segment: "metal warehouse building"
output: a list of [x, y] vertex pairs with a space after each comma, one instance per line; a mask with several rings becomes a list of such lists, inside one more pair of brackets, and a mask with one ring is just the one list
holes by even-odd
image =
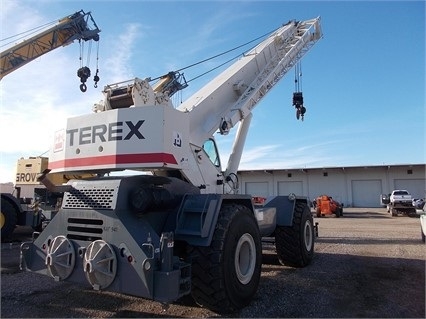
[[238, 175], [240, 186], [240, 193], [266, 197], [270, 195], [287, 195], [292, 192], [298, 195], [306, 196], [311, 200], [322, 194], [326, 194], [341, 202], [346, 206], [353, 207], [381, 207], [380, 200], [380, 194], [388, 194], [394, 189], [406, 189], [412, 194], [413, 198], [425, 198], [426, 194], [425, 164], [417, 164], [415, 165], [394, 165], [372, 166], [339, 167], [297, 169], [257, 170], [239, 170]]

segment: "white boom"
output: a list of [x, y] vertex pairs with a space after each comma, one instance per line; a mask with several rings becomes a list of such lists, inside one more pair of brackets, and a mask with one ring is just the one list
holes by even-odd
[[[137, 78], [131, 81], [106, 86], [104, 90], [105, 100], [94, 106], [95, 114], [86, 115], [68, 120], [67, 131], [58, 132], [55, 138], [55, 145], [51, 154], [49, 167], [55, 172], [88, 171], [105, 171], [125, 169], [146, 170], [154, 171], [154, 175], [175, 176], [178, 170], [179, 176], [208, 193], [236, 192], [236, 188], [230, 176], [237, 172], [253, 109], [259, 102], [322, 36], [319, 17], [314, 19], [300, 22], [291, 21], [281, 27], [192, 96], [175, 109], [169, 98], [176, 90], [176, 83], [172, 72], [154, 88], [150, 86], [149, 79], [143, 80]], [[229, 130], [241, 121], [242, 124], [235, 140], [232, 152], [225, 174], [222, 171], [213, 136], [218, 130], [221, 134], [228, 134]], [[232, 188], [223, 187], [228, 183]]]
[[321, 36], [320, 18], [301, 22], [291, 21], [272, 33], [269, 37], [247, 53], [235, 63], [180, 105], [178, 109], [184, 111], [190, 111], [191, 142], [199, 143], [210, 137], [219, 129], [222, 134], [227, 134], [231, 128], [248, 115], [258, 103], [301, 58]]
[[229, 130], [242, 120], [247, 119], [240, 124], [243, 125], [236, 137], [232, 153], [225, 176], [237, 172], [250, 120], [247, 118], [258, 103], [322, 36], [319, 17], [314, 19], [301, 22], [291, 21], [284, 25], [273, 33], [264, 41], [248, 52], [233, 65], [181, 104], [178, 108], [183, 111], [190, 111], [190, 130], [191, 142], [198, 145], [211, 136], [218, 130], [223, 134], [228, 134]]

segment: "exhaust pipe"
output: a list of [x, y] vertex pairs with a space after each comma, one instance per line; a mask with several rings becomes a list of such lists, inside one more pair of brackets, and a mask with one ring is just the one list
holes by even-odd
[[37, 176], [37, 181], [41, 182], [47, 189], [51, 192], [59, 193], [68, 192], [74, 188], [70, 185], [56, 185], [51, 182], [47, 176], [48, 174], [51, 170], [49, 169], [45, 169], [42, 173]]

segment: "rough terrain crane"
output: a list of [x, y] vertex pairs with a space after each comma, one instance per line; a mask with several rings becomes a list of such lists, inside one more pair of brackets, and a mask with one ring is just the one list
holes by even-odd
[[[248, 305], [257, 291], [261, 274], [262, 237], [274, 238], [278, 259], [285, 265], [303, 267], [310, 263], [314, 253], [314, 229], [312, 217], [306, 198], [294, 195], [268, 197], [261, 207], [254, 208], [251, 194], [238, 194], [237, 171], [253, 109], [284, 75], [322, 36], [319, 17], [308, 21], [289, 21], [176, 108], [172, 104], [169, 94], [186, 83], [175, 83], [179, 76], [167, 75], [160, 85], [152, 87], [147, 79], [137, 79], [105, 86], [103, 101], [94, 105], [94, 113], [68, 119], [66, 129], [57, 132], [50, 156], [49, 169], [53, 172], [78, 173], [97, 172], [99, 176], [89, 179], [75, 179], [61, 185], [51, 184], [48, 169], [39, 178], [49, 189], [64, 192], [62, 205], [58, 213], [42, 232], [21, 246], [22, 268], [53, 277], [57, 281], [64, 280], [91, 286], [96, 290], [109, 290], [142, 297], [167, 304], [190, 293], [197, 303], [219, 313], [228, 313]], [[239, 126], [227, 168], [223, 170], [213, 134], [226, 134], [239, 122]], [[142, 170], [150, 173], [132, 176], [108, 176], [103, 173], [123, 169]]]
[[[59, 47], [68, 45], [77, 40], [89, 41], [90, 40], [99, 41], [99, 34], [100, 30], [93, 19], [90, 12], [86, 13], [82, 10], [58, 20], [57, 24], [52, 27], [37, 34], [30, 38], [7, 49], [0, 54], [0, 80], [5, 76], [41, 56]], [[85, 83], [90, 74], [90, 69], [86, 66], [79, 68], [77, 74], [81, 81], [80, 89], [84, 92], [86, 89]], [[95, 76], [95, 84], [100, 80], [97, 73]]]

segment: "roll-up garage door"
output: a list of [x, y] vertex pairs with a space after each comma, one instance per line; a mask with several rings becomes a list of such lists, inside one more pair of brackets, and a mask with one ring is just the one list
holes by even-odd
[[382, 188], [381, 180], [352, 180], [352, 203], [353, 207], [381, 207], [380, 200], [380, 196]]
[[268, 182], [247, 182], [245, 185], [245, 193], [253, 196], [268, 197]]
[[303, 196], [303, 185], [302, 181], [294, 181], [290, 182], [278, 182], [278, 195], [283, 195], [285, 196], [291, 194], [289, 193], [293, 193], [299, 196]]
[[425, 182], [426, 184], [426, 180], [422, 179], [397, 179], [394, 181], [395, 187], [395, 189], [405, 189], [410, 192], [412, 198], [423, 198], [425, 197], [426, 187]]

